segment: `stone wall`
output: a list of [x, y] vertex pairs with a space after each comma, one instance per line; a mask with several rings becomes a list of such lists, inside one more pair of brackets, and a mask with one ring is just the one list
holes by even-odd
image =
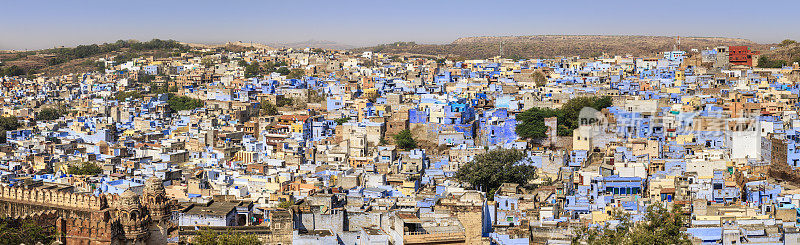
[[52, 217], [40, 224], [46, 226], [54, 226], [59, 234], [59, 240], [66, 244], [106, 244], [111, 243], [114, 237], [119, 233], [117, 224], [108, 219], [109, 215], [104, 198], [87, 195], [52, 190], [32, 189], [20, 187], [8, 187], [2, 186], [0, 190], [0, 218], [6, 218], [23, 219], [48, 215]]
[[[92, 211], [98, 211], [105, 207], [105, 200], [101, 197], [97, 197], [89, 195], [56, 191], [52, 190], [30, 189], [19, 187], [8, 187], [2, 186], [0, 189], [0, 201], [23, 203], [51, 207], [56, 207], [79, 210]], [[7, 214], [3, 213], [2, 215], [8, 215], [13, 218], [13, 214]], [[16, 214], [20, 216], [25, 214]]]
[[465, 240], [465, 244], [487, 244], [489, 242], [483, 241], [482, 237], [483, 231], [483, 215], [481, 207], [468, 206], [451, 209], [464, 228]]
[[337, 209], [329, 210], [327, 212], [323, 212], [318, 208], [314, 207], [311, 212], [298, 212], [294, 213], [294, 221], [296, 226], [296, 229], [309, 231], [318, 230], [329, 230], [334, 233], [339, 233], [344, 232], [348, 228], [345, 224], [346, 215], [346, 211]]
[[347, 212], [347, 218], [348, 230], [352, 231], [356, 231], [363, 227], [382, 227], [382, 222], [387, 222], [384, 218], [385, 213], [373, 212]]

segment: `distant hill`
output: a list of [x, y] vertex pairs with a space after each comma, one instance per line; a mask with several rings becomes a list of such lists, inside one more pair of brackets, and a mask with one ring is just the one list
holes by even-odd
[[239, 41], [233, 42], [229, 42], [222, 44], [212, 44], [190, 43], [182, 43], [193, 48], [204, 48], [215, 49], [222, 48], [236, 52], [246, 50], [259, 49], [276, 50], [274, 49], [287, 48], [299, 49], [308, 48], [317, 48], [341, 50], [356, 48], [356, 46], [331, 41], [319, 40], [307, 40], [307, 41], [279, 43], [268, 43], [264, 44], [251, 42], [252, 43], [247, 43]]
[[792, 65], [792, 63], [796, 62], [800, 63], [800, 43], [790, 40], [788, 40], [781, 44], [771, 45], [768, 50], [762, 51], [761, 56], [759, 62], [759, 66], [764, 67], [781, 67], [787, 65]]
[[167, 57], [187, 51], [190, 47], [173, 40], [164, 40], [155, 39], [143, 42], [133, 40], [122, 40], [112, 43], [81, 45], [74, 47], [65, 47], [21, 52], [17, 51], [0, 52], [0, 61], [3, 67], [17, 67], [23, 70], [28, 75], [39, 73], [50, 75], [60, 75], [72, 73], [89, 72], [103, 69], [98, 62], [94, 62], [99, 58], [104, 57], [117, 56], [116, 60], [129, 60], [135, 57], [144, 56]]
[[345, 44], [340, 43], [332, 41], [320, 40], [307, 40], [307, 41], [284, 43], [275, 43], [269, 44], [275, 47], [285, 47], [297, 49], [310, 48], [318, 48], [338, 50], [344, 50], [349, 49], [356, 48], [356, 46]]
[[[671, 50], [677, 45], [677, 38], [664, 36], [626, 36], [604, 35], [536, 35], [534, 36], [492, 36], [460, 38], [449, 44], [419, 44], [412, 42], [400, 42], [356, 49], [354, 51], [369, 51], [398, 54], [413, 54], [442, 55], [469, 58], [488, 58], [500, 55], [502, 43], [503, 56], [515, 58], [549, 58], [557, 56], [575, 56], [592, 57], [604, 54], [613, 55], [635, 55], [639, 56], [654, 55], [660, 52]], [[718, 37], [680, 37], [680, 49], [685, 50], [711, 48], [722, 45], [746, 45], [751, 46], [758, 50], [765, 48], [765, 45], [756, 43], [746, 39]]]
[[244, 50], [255, 49], [262, 49], [273, 50], [274, 48], [269, 45], [258, 43], [247, 43], [239, 41], [234, 42], [227, 42], [223, 44], [211, 44], [189, 43], [181, 43], [193, 48], [204, 48], [213, 49], [224, 48], [230, 50], [234, 52], [239, 52]]

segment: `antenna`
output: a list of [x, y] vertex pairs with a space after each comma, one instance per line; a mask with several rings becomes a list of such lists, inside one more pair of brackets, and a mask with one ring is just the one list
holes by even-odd
[[500, 56], [502, 59], [503, 54], [504, 56], [503, 45], [503, 41], [501, 36], [500, 51]]

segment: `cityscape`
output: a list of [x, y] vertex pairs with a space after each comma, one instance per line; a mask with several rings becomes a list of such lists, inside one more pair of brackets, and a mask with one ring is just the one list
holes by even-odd
[[[248, 20], [246, 8], [239, 17], [210, 16], [205, 20], [149, 28], [146, 23], [177, 21], [189, 13], [146, 12], [147, 19], [123, 34], [96, 30], [69, 11], [80, 9], [118, 9], [113, 6], [72, 6], [47, 18], [64, 20], [45, 29], [31, 11], [31, 28], [1, 18], [0, 54], [0, 244], [196, 244], [200, 245], [445, 244], [523, 245], [540, 244], [800, 244], [800, 52], [799, 33], [746, 28], [706, 33], [681, 21], [684, 31], [653, 25], [666, 31], [646, 35], [610, 28], [591, 32], [571, 25], [589, 20], [576, 19], [551, 24], [569, 34], [544, 34], [518, 25], [515, 30], [449, 20], [450, 13], [429, 17], [430, 27], [421, 27], [413, 17], [427, 13], [413, 8], [426, 5], [413, 1], [402, 7], [392, 3], [353, 7], [353, 2], [316, 10], [311, 3], [288, 3], [292, 9], [308, 8], [308, 20], [285, 19], [281, 3], [261, 3], [283, 27], [264, 26], [251, 32], [232, 25], [226, 31], [209, 24], [227, 19]], [[372, 23], [354, 23], [355, 16], [320, 17], [324, 11], [363, 12], [366, 17], [395, 6], [408, 20], [406, 24], [377, 19]], [[164, 10], [185, 8], [199, 14], [227, 10], [163, 3]], [[66, 35], [54, 29], [83, 24], [88, 31]], [[116, 18], [131, 21], [141, 6], [131, 6]], [[11, 9], [26, 10], [44, 3], [10, 3]], [[800, 24], [795, 20], [765, 17], [779, 26]], [[534, 21], [532, 16], [505, 17], [497, 22]], [[459, 6], [480, 8], [481, 4], [468, 1]], [[571, 6], [582, 11], [592, 7], [587, 3]], [[207, 26], [207, 38], [193, 36]], [[637, 5], [620, 12], [647, 9]], [[41, 31], [53, 36], [32, 38]], [[613, 20], [596, 20], [605, 26]], [[288, 31], [299, 26], [309, 30]]]

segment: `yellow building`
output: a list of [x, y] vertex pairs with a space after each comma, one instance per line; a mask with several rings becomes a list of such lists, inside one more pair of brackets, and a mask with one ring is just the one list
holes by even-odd
[[415, 195], [418, 182], [416, 180], [412, 179], [407, 179], [403, 181], [402, 186], [400, 190], [404, 195], [410, 196]]

